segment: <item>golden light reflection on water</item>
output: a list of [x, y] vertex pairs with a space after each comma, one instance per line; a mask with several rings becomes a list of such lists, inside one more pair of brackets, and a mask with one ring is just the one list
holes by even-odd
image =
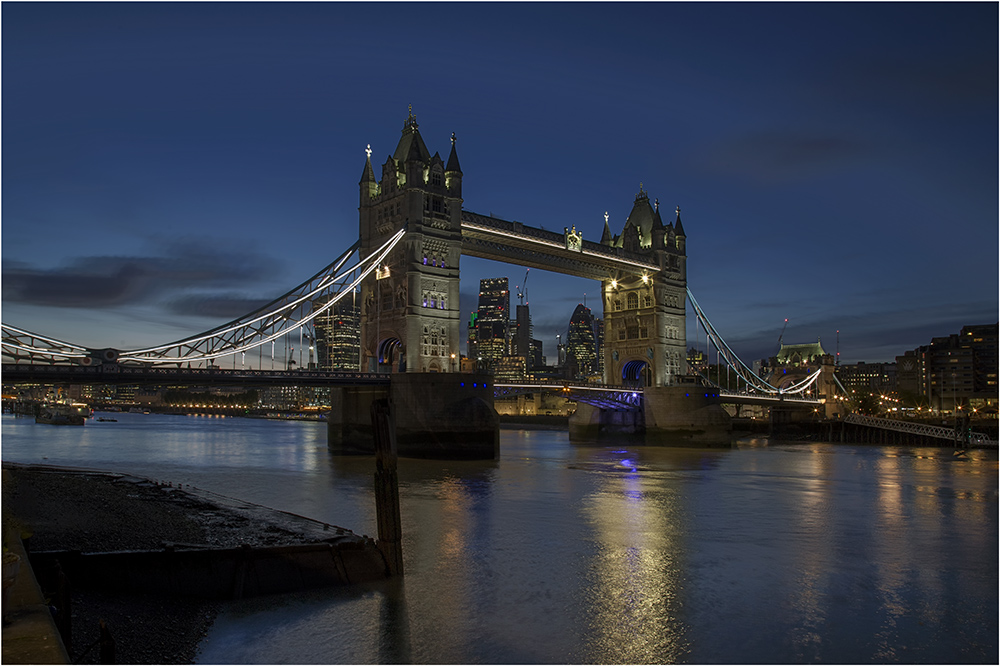
[[586, 602], [589, 607], [589, 627], [586, 653], [589, 661], [600, 663], [669, 663], [681, 660], [687, 651], [686, 628], [681, 619], [683, 600], [682, 572], [684, 565], [681, 518], [682, 512], [674, 490], [655, 477], [643, 476], [631, 470], [632, 461], [624, 459], [614, 474], [607, 475], [596, 491], [586, 499], [584, 507], [597, 541], [597, 551], [590, 569], [589, 586]]

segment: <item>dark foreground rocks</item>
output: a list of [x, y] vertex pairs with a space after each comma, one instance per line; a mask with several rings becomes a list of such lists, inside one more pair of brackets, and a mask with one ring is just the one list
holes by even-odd
[[[167, 546], [230, 548], [246, 545], [260, 547], [336, 539], [360, 539], [350, 532], [296, 516], [127, 475], [90, 473], [4, 464], [3, 477], [3, 517], [6, 529], [12, 520], [20, 530], [29, 552], [76, 551], [87, 553], [161, 549]], [[108, 658], [108, 633], [114, 640], [115, 663], [191, 663], [217, 612], [217, 602], [157, 595], [111, 592], [69, 582], [69, 641], [64, 641], [73, 663], [100, 663]], [[66, 596], [60, 597], [53, 572], [35, 572], [55, 613], [65, 621]], [[105, 641], [101, 643], [100, 621], [106, 626]]]

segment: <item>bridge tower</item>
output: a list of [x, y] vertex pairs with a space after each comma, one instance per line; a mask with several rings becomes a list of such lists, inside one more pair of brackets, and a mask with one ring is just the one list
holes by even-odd
[[605, 326], [603, 351], [606, 384], [640, 384], [644, 386], [671, 386], [678, 382], [677, 376], [687, 374], [685, 313], [686, 291], [686, 239], [678, 206], [674, 222], [663, 225], [657, 200], [652, 206], [642, 185], [621, 234], [613, 237], [606, 221], [601, 244], [617, 249], [625, 258], [632, 254], [654, 262], [660, 269], [655, 272], [620, 272], [602, 282]]
[[371, 372], [457, 372], [459, 368], [460, 309], [459, 304], [459, 264], [462, 247], [461, 217], [462, 207], [462, 174], [455, 146], [455, 134], [451, 138], [451, 151], [446, 163], [437, 152], [432, 156], [424, 143], [411, 108], [395, 152], [383, 162], [381, 178], [377, 179], [372, 165], [370, 146], [360, 184], [360, 256], [365, 258], [405, 225], [408, 233], [385, 262], [362, 282], [361, 289], [361, 370]]

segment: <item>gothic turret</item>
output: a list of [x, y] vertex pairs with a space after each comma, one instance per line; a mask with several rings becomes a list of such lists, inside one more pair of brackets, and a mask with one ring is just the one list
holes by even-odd
[[446, 186], [451, 195], [460, 198], [462, 195], [462, 173], [457, 153], [456, 144], [456, 136], [454, 131], [451, 136], [451, 149], [445, 169]]
[[613, 238], [610, 231], [608, 220], [609, 220], [609, 215], [607, 211], [604, 215], [605, 219], [604, 229], [603, 231], [600, 243], [606, 246], [613, 246]]
[[664, 226], [660, 215], [658, 199], [654, 201], [654, 211], [651, 229], [651, 241], [653, 250], [660, 250], [664, 249], [665, 245], [666, 228]]
[[[634, 251], [640, 248], [649, 248], [652, 244], [652, 231], [654, 216], [654, 211], [648, 200], [648, 196], [640, 183], [640, 191], [636, 196], [633, 208], [628, 218], [622, 234], [623, 239], [623, 248]], [[638, 245], [633, 249], [624, 244], [627, 240], [626, 233], [630, 226], [634, 228], [638, 238]]]
[[366, 150], [367, 155], [364, 169], [362, 177], [359, 183], [360, 189], [360, 205], [366, 205], [378, 194], [378, 183], [375, 177], [371, 161], [371, 148], [369, 144]]
[[683, 252], [685, 245], [685, 233], [682, 225], [680, 213], [681, 209], [677, 205], [676, 212], [676, 219], [674, 225], [673, 224], [675, 234], [677, 239], [677, 249]]

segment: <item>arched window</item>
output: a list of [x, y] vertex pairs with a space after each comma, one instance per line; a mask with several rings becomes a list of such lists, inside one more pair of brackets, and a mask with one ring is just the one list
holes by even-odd
[[621, 299], [615, 299], [614, 302], [614, 310], [617, 311], [621, 311], [622, 309], [622, 304], [620, 300]]
[[630, 292], [627, 296], [627, 309], [637, 309], [639, 301], [638, 296], [635, 292]]

